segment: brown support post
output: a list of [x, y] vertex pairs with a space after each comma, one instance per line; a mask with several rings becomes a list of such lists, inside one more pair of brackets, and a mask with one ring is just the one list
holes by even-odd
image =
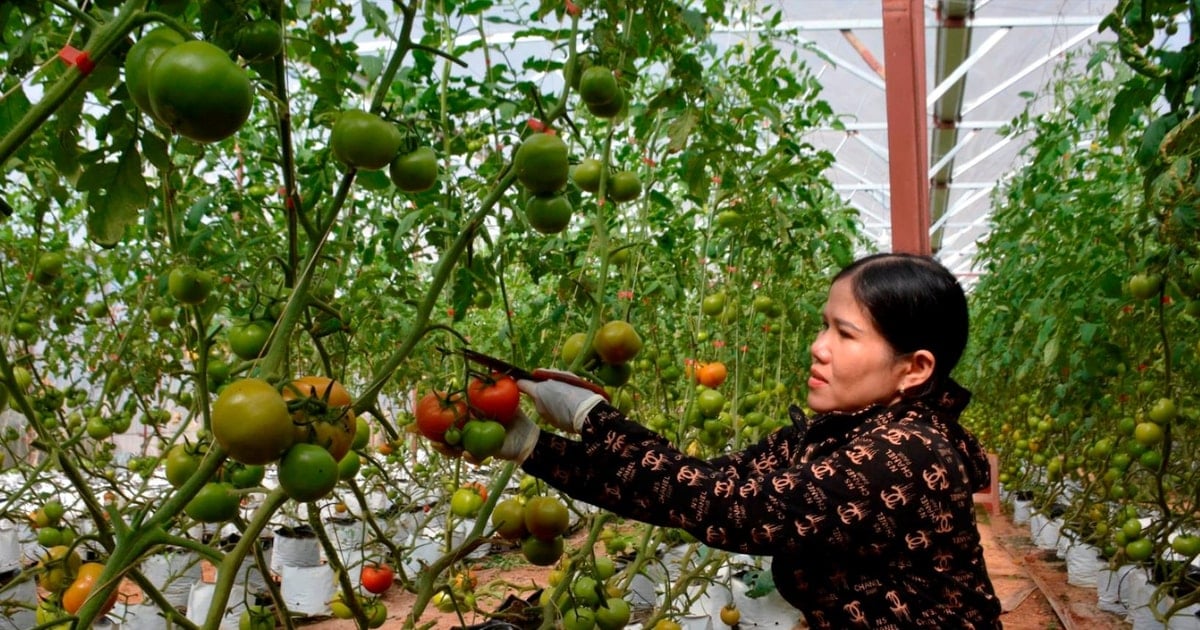
[[889, 154], [892, 237], [893, 251], [930, 254], [929, 176], [926, 102], [924, 9], [921, 0], [883, 0], [883, 32]]

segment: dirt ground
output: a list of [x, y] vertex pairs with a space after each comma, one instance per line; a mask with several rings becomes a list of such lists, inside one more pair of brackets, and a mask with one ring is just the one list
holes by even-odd
[[[1040, 550], [1033, 544], [1027, 527], [1014, 525], [1008, 514], [989, 515], [981, 506], [979, 514], [980, 528], [990, 574], [1004, 609], [1002, 620], [1005, 628], [1012, 630], [1040, 630], [1084, 628], [1091, 630], [1128, 630], [1132, 626], [1117, 616], [1098, 609], [1096, 589], [1068, 585], [1065, 564], [1051, 551]], [[544, 586], [550, 568], [536, 567], [520, 562], [505, 563], [493, 561], [482, 563], [475, 571], [479, 609], [491, 611], [499, 607], [504, 593], [528, 598], [537, 587]], [[455, 614], [440, 613], [431, 606], [416, 625], [438, 629], [448, 629], [485, 622], [487, 617], [478, 614], [468, 615], [462, 620]], [[413, 596], [401, 589], [393, 588], [386, 597], [390, 617], [383, 627], [387, 630], [402, 628], [404, 615], [411, 609]], [[353, 622], [333, 619], [316, 619], [304, 624], [305, 630], [347, 630], [355, 627]], [[713, 627], [723, 627], [718, 620]]]

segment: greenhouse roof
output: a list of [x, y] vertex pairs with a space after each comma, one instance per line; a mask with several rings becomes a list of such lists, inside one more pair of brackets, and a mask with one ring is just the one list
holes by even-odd
[[[924, 0], [924, 13], [913, 18], [924, 21], [925, 117], [929, 187], [929, 248], [968, 284], [976, 275], [972, 260], [979, 241], [988, 234], [992, 194], [1019, 164], [1022, 138], [1006, 136], [1003, 128], [1029, 105], [1033, 114], [1043, 112], [1052, 99], [1043, 97], [1060, 64], [1069, 58], [1081, 68], [1088, 55], [1067, 55], [1113, 36], [1098, 31], [1098, 24], [1114, 5], [1112, 1], [1084, 0]], [[823, 96], [844, 121], [844, 129], [824, 129], [814, 134], [811, 142], [836, 154], [836, 162], [828, 174], [844, 198], [861, 213], [862, 227], [881, 250], [893, 250], [893, 237], [898, 219], [892, 215], [891, 151], [888, 141], [889, 118], [885, 60], [905, 61], [896, 48], [884, 45], [884, 7], [919, 4], [905, 0], [805, 0], [801, 2], [779, 2], [789, 27], [798, 32], [803, 53], [824, 86]]]

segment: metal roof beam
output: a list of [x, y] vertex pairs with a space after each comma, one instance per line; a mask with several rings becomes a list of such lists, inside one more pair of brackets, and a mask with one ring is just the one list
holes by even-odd
[[[1094, 24], [1098, 21], [1096, 16], [1082, 15], [1045, 15], [1043, 16], [1019, 16], [979, 17], [970, 19], [971, 25], [978, 28], [1014, 28], [1037, 27], [1082, 26]], [[772, 31], [812, 31], [877, 30], [883, 27], [883, 19], [869, 18], [785, 20], [771, 27]], [[715, 33], [760, 33], [768, 29], [763, 24], [732, 24], [728, 26], [717, 26], [711, 30]], [[928, 30], [936, 29], [936, 23], [924, 26]]]
[[1093, 23], [1042, 57], [1020, 70], [1008, 79], [1000, 83], [986, 93], [977, 98], [974, 102], [967, 104], [963, 111], [964, 115], [977, 108], [1010, 87], [1030, 73], [1040, 68], [1067, 50], [1079, 44], [1096, 33], [1098, 29], [1098, 19], [1094, 19]]

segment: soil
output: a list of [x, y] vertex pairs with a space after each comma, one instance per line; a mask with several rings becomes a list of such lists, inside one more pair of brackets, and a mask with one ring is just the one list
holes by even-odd
[[[1051, 551], [1041, 550], [1033, 544], [1027, 527], [1014, 525], [1008, 513], [990, 514], [980, 505], [979, 526], [985, 549], [985, 558], [995, 588], [1002, 602], [1004, 628], [1011, 630], [1040, 630], [1084, 628], [1091, 630], [1129, 630], [1132, 626], [1122, 618], [1097, 608], [1097, 589], [1078, 587], [1068, 583], [1065, 563]], [[478, 610], [493, 611], [500, 607], [503, 597], [531, 598], [546, 582], [551, 567], [535, 567], [514, 558], [517, 551], [488, 556], [475, 570]], [[440, 612], [430, 605], [418, 623], [418, 627], [449, 629], [483, 622], [488, 619], [482, 614], [469, 614], [460, 619], [457, 614]], [[400, 629], [404, 626], [404, 617], [412, 608], [413, 595], [394, 587], [385, 597], [390, 617], [382, 627], [386, 630]], [[348, 630], [355, 627], [352, 621], [327, 618], [310, 620], [302, 625], [307, 630]], [[581, 543], [581, 534], [567, 545]], [[718, 621], [713, 626], [719, 628], [724, 626]]]

